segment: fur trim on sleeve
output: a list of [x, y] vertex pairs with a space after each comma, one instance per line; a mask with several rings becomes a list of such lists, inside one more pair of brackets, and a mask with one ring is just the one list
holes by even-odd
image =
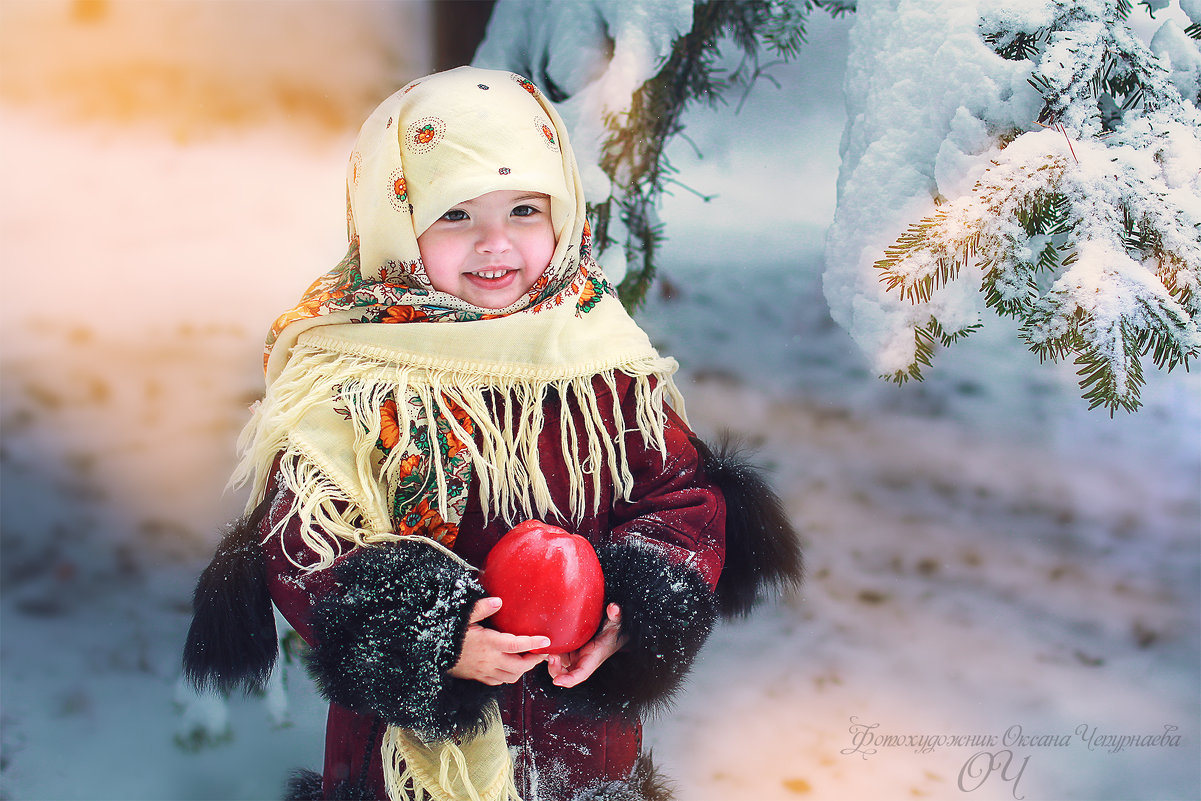
[[238, 688], [248, 693], [262, 690], [271, 674], [278, 654], [278, 644], [273, 609], [266, 576], [265, 558], [259, 542], [259, 528], [271, 505], [274, 495], [270, 493], [254, 510], [230, 526], [208, 567], [202, 572], [193, 595], [193, 617], [184, 649], [183, 670], [186, 680], [199, 691], [215, 691], [226, 695]]
[[745, 617], [766, 592], [798, 587], [802, 581], [803, 565], [800, 543], [781, 501], [768, 484], [761, 472], [729, 438], [723, 438], [715, 450], [694, 437], [692, 443], [701, 455], [706, 476], [723, 492], [727, 508], [725, 559], [717, 587], [719, 613], [726, 618]]
[[638, 758], [628, 778], [588, 787], [573, 797], [572, 801], [671, 801], [675, 798], [671, 782], [654, 765], [651, 753], [647, 752]]
[[311, 771], [302, 769], [294, 772], [290, 775], [286, 784], [283, 801], [323, 801], [324, 797], [321, 774]]
[[621, 634], [627, 638], [624, 648], [610, 657], [588, 679], [573, 689], [557, 688], [546, 678], [547, 691], [561, 699], [569, 711], [603, 718], [617, 713], [632, 719], [665, 708], [682, 683], [694, 659], [708, 637], [715, 621], [714, 596], [701, 574], [690, 566], [672, 563], [651, 540], [631, 539], [598, 547], [597, 552], [605, 577], [606, 603], [617, 603], [622, 611]]
[[500, 692], [486, 685], [449, 676], [446, 672], [458, 661], [472, 606], [486, 593], [467, 568], [431, 546], [414, 540], [389, 545], [361, 547], [334, 566], [337, 587], [314, 607], [312, 621], [317, 644], [309, 653], [309, 670], [325, 699], [355, 711], [373, 713], [392, 725], [415, 730], [434, 739], [468, 731], [482, 723], [484, 706]]

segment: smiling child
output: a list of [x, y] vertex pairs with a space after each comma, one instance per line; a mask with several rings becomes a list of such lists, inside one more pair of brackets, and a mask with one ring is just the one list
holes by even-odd
[[[742, 465], [715, 457], [689, 430], [672, 376], [678, 365], [657, 353], [593, 261], [578, 170], [560, 117], [534, 84], [511, 73], [462, 68], [416, 80], [384, 102], [365, 123], [351, 156], [347, 179], [349, 247], [346, 257], [271, 327], [266, 350], [266, 392], [243, 436], [238, 480], [251, 483], [250, 512], [231, 531], [199, 583], [185, 663], [193, 682], [225, 690], [262, 685], [275, 659], [272, 602], [309, 646], [309, 670], [329, 703], [324, 772], [297, 774], [289, 798], [650, 801], [671, 796], [641, 747], [641, 715], [672, 697], [721, 611], [744, 612], [762, 583], [795, 580], [800, 558], [777, 501]], [[549, 639], [501, 633], [486, 626], [501, 601], [486, 596], [476, 574], [492, 547], [513, 525], [527, 519], [544, 520], [590, 540], [605, 574], [606, 619], [592, 640], [571, 654], [534, 655]], [[740, 545], [726, 571], [727, 494], [758, 511], [753, 523], [730, 519], [730, 534]], [[771, 532], [783, 546], [760, 547]], [[768, 553], [768, 566], [744, 555]]]

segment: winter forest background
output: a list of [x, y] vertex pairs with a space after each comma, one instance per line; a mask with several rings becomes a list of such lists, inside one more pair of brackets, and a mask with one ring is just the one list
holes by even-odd
[[[809, 575], [804, 589], [716, 632], [673, 713], [648, 725], [647, 740], [687, 801], [799, 799], [1194, 799], [1201, 789], [1201, 382], [1195, 372], [1158, 369], [1197, 349], [1201, 147], [1198, 143], [1197, 1], [927, 0], [761, 3], [760, 34], [779, 35], [770, 20], [804, 22], [805, 42], [761, 38], [756, 60], [744, 60], [747, 43], [722, 38], [711, 67], [762, 69], [760, 80], [687, 105], [657, 180], [605, 164], [602, 121], [662, 66], [701, 13], [689, 0], [499, 0], [478, 62], [525, 71], [560, 93], [596, 202], [609, 201], [607, 270], [636, 276], [650, 246], [657, 271], [637, 315], [662, 349], [680, 359], [691, 422], [706, 437], [728, 428], [757, 447], [804, 538]], [[3, 0], [0, 4], [0, 667], [0, 799], [261, 799], [278, 797], [287, 770], [320, 765], [324, 706], [294, 663], [285, 663], [265, 698], [197, 699], [177, 681], [193, 582], [242, 499], [223, 491], [237, 434], [260, 387], [258, 352], [267, 322], [344, 251], [343, 166], [359, 123], [380, 99], [436, 64], [439, 16], [432, 4], [310, 0]], [[1126, 400], [1089, 410], [1078, 372]], [[917, 365], [925, 380], [888, 381]]]

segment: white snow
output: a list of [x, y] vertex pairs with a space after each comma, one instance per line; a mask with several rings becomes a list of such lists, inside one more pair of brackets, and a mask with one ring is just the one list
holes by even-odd
[[[953, 215], [963, 231], [976, 220], [962, 210], [988, 208], [986, 216], [1013, 217], [991, 211], [1001, 198], [976, 196], [974, 189], [986, 169], [1001, 161], [1018, 167], [1009, 183], [1016, 187], [1040, 183], [1050, 147], [1023, 162], [1013, 154], [1049, 138], [1035, 123], [1043, 101], [1027, 82], [1031, 63], [1004, 60], [982, 38], [989, 31], [1035, 30], [1048, 24], [1053, 13], [1073, 19], [1073, 28], [1052, 33], [1036, 71], [1064, 97], [1074, 97], [1102, 59], [1110, 40], [1146, 49], [1115, 17], [1114, 3], [1099, 0], [1067, 4], [1057, 0], [893, 2], [866, 0], [859, 5], [851, 35], [850, 65], [845, 83], [849, 122], [842, 141], [837, 212], [827, 235], [825, 290], [834, 319], [847, 329], [881, 375], [905, 372], [915, 358], [914, 331], [933, 317], [948, 331], [977, 322], [980, 312], [979, 275], [951, 284], [916, 304], [885, 288], [874, 265], [908, 227], [937, 213]], [[1070, 238], [1114, 242], [1116, 247], [1076, 247], [1077, 266], [1057, 280], [1066, 300], [1055, 316], [1067, 319], [1075, 310], [1107, 305], [1131, 321], [1139, 316], [1133, 298], [1121, 293], [1126, 281], [1079, 281], [1079, 274], [1112, 274], [1112, 261], [1084, 259], [1090, 250], [1100, 258], [1116, 254], [1129, 272], [1152, 271], [1121, 253], [1121, 208], [1131, 204], [1147, 208], [1141, 198], [1155, 198], [1152, 228], [1165, 227], [1165, 240], [1179, 244], [1181, 260], [1196, 271], [1196, 216], [1201, 203], [1192, 174], [1172, 163], [1201, 145], [1195, 106], [1156, 112], [1155, 131], [1169, 130], [1169, 118], [1181, 121], [1180, 130], [1163, 139], [1164, 167], [1150, 157], [1160, 148], [1139, 120], [1110, 137], [1095, 139], [1102, 121], [1092, 102], [1071, 102], [1062, 110], [1061, 135], [1081, 167], [1071, 170], [1069, 196], [1082, 189], [1088, 203], [1072, 198], [1070, 219], [1084, 221]], [[1175, 86], [1194, 99], [1199, 65], [1196, 45], [1172, 19], [1165, 19], [1150, 46], [1164, 58]], [[933, 253], [904, 264], [899, 271], [917, 275], [938, 269]], [[1089, 337], [1088, 345], [1104, 352], [1120, 350], [1120, 343]], [[1007, 223], [1003, 218], [986, 223], [986, 237]], [[951, 252], [963, 252], [961, 241], [947, 236]], [[1002, 135], [1023, 132], [1002, 149]], [[1167, 82], [1148, 93], [1174, 93]], [[1135, 194], [1117, 190], [1138, 183]], [[1101, 322], [1084, 332], [1108, 330]], [[981, 252], [996, 255], [997, 247], [982, 247]], [[1101, 298], [1084, 297], [1095, 288]]]
[[[802, 59], [776, 72], [784, 90], [761, 83], [739, 114], [699, 110], [687, 120], [703, 159], [678, 141], [674, 157], [683, 181], [715, 199], [680, 192], [667, 200], [664, 279], [640, 316], [655, 342], [681, 360], [690, 419], [704, 437], [728, 427], [757, 446], [807, 545], [808, 580], [803, 590], [715, 633], [674, 711], [648, 724], [646, 740], [686, 801], [801, 799], [1191, 799], [1201, 796], [1196, 747], [1201, 735], [1201, 383], [1196, 374], [1150, 372], [1142, 412], [1115, 417], [1084, 411], [1070, 366], [1046, 367], [1009, 343], [1015, 332], [1001, 319], [940, 356], [925, 382], [899, 388], [882, 382], [829, 312], [822, 292], [823, 228], [833, 216], [842, 61], [879, 57], [818, 12]], [[219, 705], [176, 693], [192, 585], [241, 499], [223, 495], [237, 433], [261, 384], [260, 338], [273, 315], [343, 254], [343, 173], [357, 119], [340, 131], [275, 110], [252, 122], [216, 118], [181, 141], [174, 112], [155, 119], [67, 114], [75, 106], [50, 93], [37, 100], [5, 94], [0, 111], [0, 305], [0, 471], [3, 599], [0, 603], [0, 799], [276, 799], [288, 770], [320, 767], [325, 708], [299, 670], [287, 670], [287, 709], [278, 694]], [[893, 103], [909, 126], [936, 126], [939, 139], [848, 142], [865, 164], [915, 193], [965, 180], [955, 154], [977, 151], [981, 113], [953, 95], [935, 111]], [[905, 2], [906, 14], [877, 18], [876, 36], [909, 35], [948, 21]], [[918, 54], [972, 71], [984, 55], [951, 34], [945, 53]], [[1013, 753], [1008, 769], [985, 774], [977, 752]], [[851, 176], [842, 195], [869, 198], [872, 182]], [[941, 734], [994, 745], [919, 744]], [[866, 134], [876, 112], [867, 103], [852, 108]], [[327, 60], [294, 65], [332, 81]], [[379, 77], [348, 66], [347, 86]], [[1011, 113], [1031, 106], [1012, 85]]]
[[1177, 23], [1171, 20], [1166, 20], [1156, 33], [1150, 43], [1151, 50], [1163, 61], [1164, 66], [1172, 72], [1172, 81], [1183, 97], [1201, 98], [1201, 53], [1195, 40], [1191, 39]]
[[825, 290], [833, 318], [848, 331], [872, 361], [879, 375], [908, 367], [913, 351], [912, 325], [920, 311], [883, 288], [872, 265], [908, 225], [931, 214], [935, 195], [953, 197], [969, 188], [988, 161], [978, 157], [992, 149], [994, 134], [1005, 129], [1022, 128], [1037, 116], [1040, 98], [1026, 82], [1025, 68], [1018, 62], [1006, 62], [983, 43], [978, 32], [978, 3], [955, 1], [886, 3], [869, 0], [859, 4], [851, 34], [845, 90], [848, 124], [842, 140], [837, 212], [827, 234]]

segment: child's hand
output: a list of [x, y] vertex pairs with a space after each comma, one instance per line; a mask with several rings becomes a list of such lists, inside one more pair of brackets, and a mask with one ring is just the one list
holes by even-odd
[[480, 626], [479, 622], [494, 614], [500, 609], [502, 601], [496, 597], [487, 597], [476, 602], [470, 615], [459, 661], [447, 672], [456, 678], [476, 680], [491, 686], [516, 682], [525, 672], [547, 659], [545, 654], [526, 654], [529, 650], [547, 647], [551, 640], [544, 636], [524, 636], [509, 634]]
[[554, 685], [567, 688], [576, 686], [586, 680], [603, 662], [624, 645], [624, 638], [620, 636], [621, 610], [617, 604], [609, 604], [606, 609], [606, 620], [600, 631], [595, 637], [579, 649], [571, 653], [549, 655], [548, 670]]

